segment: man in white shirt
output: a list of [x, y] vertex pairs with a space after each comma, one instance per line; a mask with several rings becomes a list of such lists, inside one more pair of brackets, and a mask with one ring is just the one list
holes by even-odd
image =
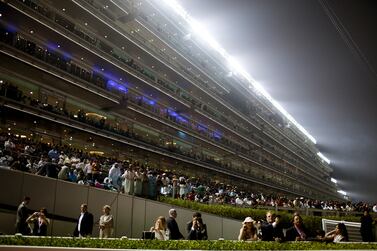
[[93, 226], [93, 215], [87, 211], [89, 209], [88, 208], [87, 204], [82, 204], [80, 208], [81, 209], [81, 213], [78, 219], [78, 221], [76, 227], [74, 231], [74, 236], [79, 237], [86, 237], [92, 234]]

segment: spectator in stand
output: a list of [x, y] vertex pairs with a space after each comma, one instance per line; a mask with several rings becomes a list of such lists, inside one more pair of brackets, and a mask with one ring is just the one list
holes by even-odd
[[58, 174], [58, 179], [65, 180], [65, 181], [69, 181], [69, 174], [70, 168], [70, 164], [66, 163], [66, 164], [62, 166]]
[[123, 177], [124, 181], [124, 191], [126, 194], [133, 195], [134, 193], [134, 178], [135, 176], [132, 164], [130, 164], [128, 168], [124, 173], [122, 177]]
[[362, 237], [363, 242], [372, 242], [373, 240], [373, 231], [372, 233], [373, 227], [373, 220], [369, 212], [369, 210], [367, 207], [364, 211], [364, 213], [360, 220], [361, 224], [360, 232]]
[[173, 174], [172, 183], [172, 198], [177, 198], [178, 196], [178, 187], [179, 189], [178, 184], [179, 180], [178, 179], [175, 174], [174, 176]]
[[46, 236], [47, 234], [48, 225], [51, 223], [47, 217], [46, 218], [47, 212], [46, 208], [42, 208], [37, 212], [35, 212], [31, 215], [30, 215], [26, 221], [26, 222], [33, 227], [31, 227], [32, 231], [32, 234], [36, 236]]
[[187, 193], [188, 193], [188, 189], [186, 181], [184, 177], [179, 177], [179, 198], [183, 199], [185, 198]]
[[204, 224], [200, 213], [198, 212], [196, 212], [193, 214], [192, 221], [188, 222], [187, 225], [188, 240], [206, 240], [208, 239], [207, 230], [206, 224]]
[[37, 174], [40, 175], [49, 177], [54, 178], [58, 178], [59, 168], [56, 162], [56, 159], [52, 159], [51, 162], [49, 162], [45, 163], [38, 171]]
[[169, 192], [168, 186], [170, 181], [166, 173], [163, 173], [161, 179], [162, 184], [161, 188], [161, 192], [160, 193], [164, 196], [168, 196]]
[[246, 217], [242, 224], [238, 238], [239, 241], [254, 241], [258, 240], [257, 231], [257, 229], [254, 224], [255, 224], [255, 221], [250, 217]]
[[346, 242], [349, 240], [348, 237], [348, 232], [344, 223], [338, 223], [335, 228], [335, 229], [325, 234], [325, 236], [322, 240], [329, 241], [336, 243], [341, 242]]
[[4, 150], [6, 150], [11, 151], [15, 149], [15, 145], [12, 141], [11, 138], [7, 138], [9, 139], [5, 141], [4, 144]]
[[184, 239], [184, 238], [179, 229], [178, 225], [176, 221], [177, 213], [175, 209], [170, 209], [169, 212], [169, 217], [167, 220], [167, 227], [169, 230], [169, 239], [172, 240], [179, 240]]
[[156, 199], [159, 200], [161, 195], [161, 191], [163, 184], [161, 178], [162, 178], [161, 175], [157, 175], [156, 178], [156, 186], [155, 184], [156, 188], [155, 192], [156, 194]]
[[77, 221], [77, 224], [74, 231], [74, 236], [77, 237], [86, 237], [91, 235], [92, 234], [93, 226], [93, 216], [92, 214], [88, 212], [88, 208], [87, 204], [82, 204], [80, 208], [81, 212], [81, 213]]
[[142, 181], [142, 197], [147, 198], [148, 196], [148, 178], [147, 174], [146, 169], [143, 169], [141, 173]]
[[142, 173], [140, 168], [137, 168], [134, 173], [134, 192], [135, 196], [141, 196], [142, 194]]
[[101, 215], [99, 222], [99, 238], [109, 238], [112, 236], [113, 232], [113, 227], [114, 223], [113, 216], [110, 214], [111, 208], [109, 205], [105, 205], [103, 208], [103, 215]]
[[155, 235], [155, 239], [160, 240], [169, 240], [169, 237], [170, 233], [168, 228], [167, 227], [166, 221], [165, 217], [161, 216], [159, 216], [156, 220], [154, 225], [150, 230], [152, 233], [153, 231]]
[[293, 226], [286, 231], [286, 240], [289, 241], [303, 241], [307, 239], [307, 231], [304, 226], [302, 217], [301, 216], [296, 214], [293, 218]]
[[121, 176], [121, 171], [118, 163], [114, 163], [109, 171], [108, 177], [109, 177], [114, 188], [116, 188], [119, 192], [120, 190], [120, 186], [121, 180], [120, 182]]
[[54, 148], [53, 148], [48, 152], [48, 157], [51, 159], [59, 160], [57, 159], [59, 159], [59, 155], [58, 151]]
[[148, 171], [147, 177], [148, 179], [148, 198], [151, 199], [156, 199], [157, 193], [157, 178], [152, 171]]
[[23, 200], [19, 206], [18, 206], [16, 218], [16, 233], [20, 233], [24, 235], [26, 235], [30, 234], [30, 230], [27, 223], [28, 215], [29, 210], [27, 206], [31, 200], [30, 197], [26, 196], [25, 196]]

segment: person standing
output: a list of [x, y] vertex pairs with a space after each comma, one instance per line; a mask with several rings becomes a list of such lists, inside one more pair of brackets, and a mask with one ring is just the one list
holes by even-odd
[[32, 224], [33, 228], [32, 229], [32, 234], [36, 236], [46, 236], [47, 234], [48, 226], [50, 222], [48, 218], [46, 217], [47, 213], [47, 209], [45, 208], [41, 208], [38, 212], [34, 212], [31, 216], [28, 217], [27, 222], [28, 224]]
[[16, 233], [20, 233], [24, 235], [26, 235], [30, 234], [30, 230], [27, 223], [28, 215], [29, 210], [27, 206], [29, 203], [31, 199], [30, 197], [26, 196], [25, 196], [23, 200], [19, 206], [18, 205], [16, 220]]
[[184, 239], [184, 238], [179, 229], [178, 225], [176, 221], [177, 213], [175, 209], [170, 209], [169, 212], [169, 217], [167, 220], [167, 226], [169, 230], [170, 235], [169, 238], [171, 240], [177, 240]]
[[197, 212], [196, 211], [193, 215], [192, 221], [191, 221], [187, 223], [188, 240], [206, 240], [208, 239], [207, 230], [206, 224], [203, 223], [203, 221], [201, 217], [201, 213]]
[[114, 222], [113, 217], [110, 213], [111, 209], [112, 208], [108, 205], [105, 205], [103, 208], [103, 212], [104, 214], [100, 217], [99, 224], [99, 238], [108, 238], [112, 236]]
[[92, 214], [88, 212], [88, 208], [87, 204], [82, 204], [80, 208], [81, 212], [80, 216], [78, 219], [76, 227], [74, 231], [74, 236], [77, 237], [84, 237], [88, 236], [92, 234], [93, 226], [93, 216]]
[[149, 230], [152, 232], [154, 232], [155, 239], [160, 240], [169, 240], [169, 230], [167, 227], [166, 221], [165, 217], [161, 216], [159, 216], [156, 220], [154, 226]]
[[361, 225], [360, 231], [362, 238], [363, 242], [372, 242], [373, 240], [373, 231], [372, 233], [373, 225], [373, 220], [369, 212], [369, 209], [365, 209], [364, 212], [363, 217], [362, 215], [360, 219]]
[[108, 177], [111, 179], [111, 182], [114, 188], [116, 188], [119, 192], [120, 188], [119, 182], [121, 175], [121, 171], [118, 163], [114, 163], [109, 171]]

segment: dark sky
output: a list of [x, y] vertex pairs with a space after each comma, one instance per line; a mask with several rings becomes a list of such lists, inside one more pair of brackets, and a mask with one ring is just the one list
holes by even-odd
[[377, 202], [377, 189], [372, 188], [377, 181], [377, 170], [376, 166], [377, 154], [377, 73], [377, 27], [372, 25], [377, 23], [377, 1], [304, 0], [179, 0], [179, 2], [193, 18], [200, 22], [230, 55], [234, 56], [253, 77], [317, 140], [317, 145], [321, 152], [332, 161], [333, 177], [337, 179], [339, 186], [349, 194], [353, 200]]

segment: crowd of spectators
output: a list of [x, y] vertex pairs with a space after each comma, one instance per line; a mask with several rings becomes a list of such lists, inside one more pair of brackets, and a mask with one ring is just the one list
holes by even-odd
[[[272, 140], [266, 138], [251, 131], [234, 120], [215, 111], [213, 107], [211, 109], [192, 96], [188, 92], [183, 96], [183, 90], [176, 87], [171, 90], [174, 94], [186, 99], [198, 109], [200, 109], [206, 114], [210, 114], [212, 118], [223, 123], [244, 135], [250, 136], [254, 142], [258, 142], [264, 148], [269, 150], [256, 154], [254, 143], [248, 147], [224, 136], [218, 137], [217, 132], [208, 130], [201, 130], [206, 132], [202, 134], [221, 143], [243, 155], [243, 157], [252, 156], [259, 164], [266, 165], [293, 177], [302, 182], [311, 181], [306, 175], [293, 172], [291, 168], [287, 168], [274, 154], [282, 155], [291, 163], [296, 166], [303, 164], [300, 160], [292, 156], [290, 153], [276, 147]], [[101, 73], [95, 71], [89, 72], [83, 69], [71, 60], [69, 60], [59, 53], [36, 43], [25, 39], [23, 37], [4, 30], [0, 35], [0, 39], [31, 55], [73, 75], [107, 90], [114, 89], [120, 91], [124, 94], [125, 87], [113, 88], [117, 85], [105, 78]], [[114, 50], [103, 48], [110, 48], [98, 40], [86, 35], [80, 30], [74, 30], [74, 24], [67, 26], [67, 21], [63, 21], [59, 18], [55, 23], [62, 24], [68, 30], [81, 37], [88, 42], [96, 45], [102, 50], [119, 60], [132, 68], [154, 82], [168, 89], [169, 84], [166, 84], [162, 79], [157, 79], [141, 66], [137, 65], [135, 60], [128, 57], [124, 58], [112, 52]], [[170, 151], [185, 155], [205, 162], [226, 168], [232, 165], [232, 162], [227, 162], [217, 161], [213, 155], [206, 154], [202, 151], [194, 153], [185, 151], [177, 146], [170, 145], [161, 145]], [[254, 175], [257, 177], [285, 188], [293, 189], [297, 192], [303, 190], [292, 185], [292, 182], [284, 182], [274, 177], [266, 177], [263, 175]], [[107, 124], [96, 123], [98, 121], [83, 121], [101, 128], [112, 131], [115, 129]], [[67, 112], [60, 109], [49, 109], [52, 107], [47, 104], [42, 104], [46, 110], [62, 114]], [[313, 155], [308, 155], [299, 147], [296, 151], [312, 160]], [[184, 125], [189, 128], [188, 118], [184, 118], [179, 124]], [[281, 138], [281, 135], [273, 130], [268, 132], [274, 137]], [[115, 133], [124, 134], [129, 134], [116, 128]], [[290, 145], [290, 141], [283, 141], [285, 145]], [[48, 11], [44, 11], [40, 13], [45, 16]], [[155, 142], [147, 142], [162, 147]], [[294, 150], [296, 147], [294, 144], [290, 146]], [[263, 122], [260, 126], [264, 129]], [[53, 16], [47, 15], [46, 17], [50, 18]], [[271, 155], [271, 151], [275, 153]]]
[[26, 138], [17, 137], [8, 133], [1, 133], [0, 138], [1, 149], [0, 154], [0, 167], [23, 171], [35, 174], [77, 183], [83, 185], [87, 185], [152, 199], [157, 199], [161, 196], [165, 196], [209, 204], [228, 204], [240, 207], [248, 207], [265, 206], [291, 208], [312, 208], [326, 210], [355, 211], [363, 212], [365, 208], [376, 209], [376, 205], [372, 206], [362, 202], [356, 203], [336, 201], [322, 201], [309, 199], [301, 197], [294, 198], [272, 195], [266, 195], [257, 191], [243, 191], [236, 186], [213, 181], [209, 179], [191, 177], [187, 174], [179, 173], [153, 168], [134, 160], [118, 160], [88, 153], [65, 145], [52, 145], [48, 143], [36, 142]]
[[[246, 217], [242, 224], [238, 238], [239, 241], [274, 241], [278, 242], [289, 241], [309, 241], [344, 242], [349, 241], [348, 232], [345, 223], [338, 223], [335, 228], [327, 233], [321, 230], [316, 231], [316, 236], [310, 236], [304, 224], [302, 217], [297, 213], [293, 214], [292, 225], [288, 228], [283, 228], [280, 220], [280, 216], [270, 211], [266, 211], [266, 220], [255, 221], [250, 217]], [[149, 231], [143, 231], [142, 238], [145, 239], [170, 240], [208, 240], [207, 226], [204, 222], [200, 212], [195, 212], [190, 221], [186, 223], [186, 237], [181, 233], [176, 219], [178, 215], [176, 209], [173, 208], [169, 210], [169, 215], [166, 219], [163, 215], [158, 217]], [[29, 216], [27, 206], [32, 198], [25, 196], [17, 210], [16, 233], [27, 235], [46, 236], [48, 226], [51, 222], [47, 217], [47, 212], [45, 207]], [[80, 214], [76, 221], [76, 225], [73, 232], [73, 236], [78, 237], [88, 237], [92, 236], [93, 228], [95, 224], [93, 214], [89, 212], [87, 204], [81, 204], [80, 209]], [[111, 208], [108, 204], [103, 207], [103, 213], [98, 222], [99, 234], [99, 238], [109, 238], [113, 237], [114, 217], [110, 214]], [[368, 229], [360, 230], [364, 241], [373, 242], [372, 232], [372, 228]], [[366, 233], [372, 237], [369, 239], [364, 239]]]

